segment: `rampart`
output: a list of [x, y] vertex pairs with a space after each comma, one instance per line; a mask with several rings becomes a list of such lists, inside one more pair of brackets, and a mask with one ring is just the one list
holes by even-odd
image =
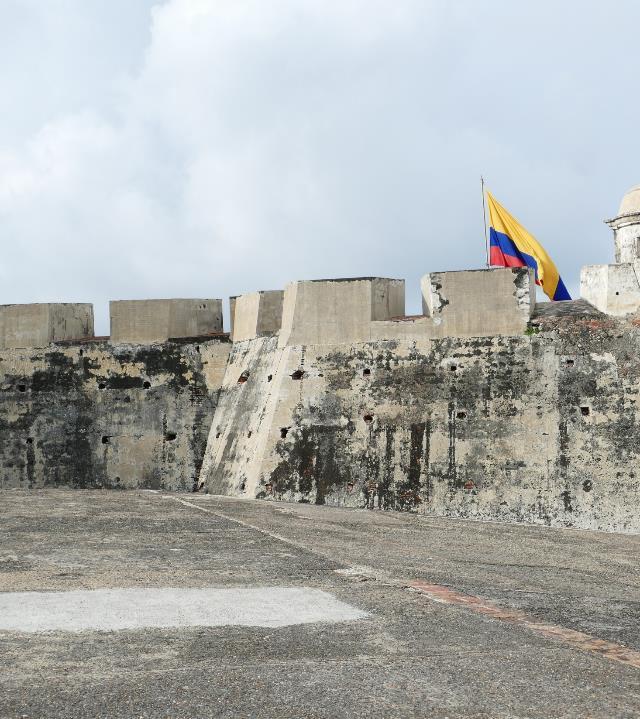
[[[112, 325], [120, 335], [126, 327], [127, 342], [93, 337], [91, 305], [10, 305], [13, 326], [29, 328], [28, 342], [14, 331], [9, 346], [23, 345], [20, 349], [0, 349], [0, 486], [33, 488], [47, 485], [80, 487], [131, 488], [137, 487], [192, 490], [197, 479], [231, 344], [227, 335], [219, 331], [196, 336], [194, 330], [221, 329], [221, 301], [194, 300], [189, 303], [197, 312], [185, 311], [185, 300], [160, 300], [156, 306], [162, 310], [152, 324], [139, 318], [148, 316], [149, 303], [112, 303]], [[91, 318], [90, 331], [78, 332], [77, 325], [67, 321], [67, 332], [51, 333], [51, 317], [62, 307], [67, 318]], [[202, 322], [200, 309], [204, 303], [213, 305], [213, 321]], [[150, 335], [163, 337], [163, 342], [149, 342]]]
[[92, 338], [92, 308], [88, 305], [33, 305], [0, 307], [0, 481], [3, 486], [41, 486], [45, 484], [197, 490], [244, 497], [328, 504], [619, 531], [640, 531], [640, 442], [637, 431], [640, 388], [640, 280], [635, 280], [640, 253], [640, 195], [613, 221], [617, 263], [582, 270], [582, 299], [557, 303], [536, 303], [533, 274], [526, 268], [427, 273], [421, 281], [422, 315], [406, 316], [404, 280], [373, 277], [290, 282], [283, 290], [261, 291], [231, 298], [231, 336], [223, 333], [221, 300], [167, 300], [111, 302], [111, 338]]

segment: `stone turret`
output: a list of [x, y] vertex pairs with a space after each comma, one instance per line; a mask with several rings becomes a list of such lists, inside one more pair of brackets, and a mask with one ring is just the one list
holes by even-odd
[[606, 222], [614, 231], [615, 264], [607, 265], [590, 265], [582, 267], [581, 276], [581, 296], [603, 312], [616, 316], [622, 316], [634, 313], [640, 310], [640, 184], [630, 189], [623, 197], [617, 216]]
[[628, 263], [637, 261], [640, 257], [640, 184], [629, 190], [623, 197], [617, 217], [605, 222], [614, 230], [615, 254], [615, 263]]

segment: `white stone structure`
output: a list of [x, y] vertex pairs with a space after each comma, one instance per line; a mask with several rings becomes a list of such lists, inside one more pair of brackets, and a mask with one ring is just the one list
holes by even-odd
[[605, 265], [590, 265], [582, 267], [581, 276], [581, 296], [603, 312], [616, 316], [622, 316], [637, 312], [640, 308], [640, 186], [636, 186], [628, 191], [623, 198], [617, 216], [606, 222], [614, 231], [615, 255], [615, 264]]

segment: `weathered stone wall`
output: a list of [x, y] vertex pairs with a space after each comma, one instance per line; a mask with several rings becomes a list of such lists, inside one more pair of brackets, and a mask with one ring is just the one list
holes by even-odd
[[198, 336], [222, 332], [223, 326], [222, 303], [221, 299], [153, 299], [151, 300], [119, 300], [110, 302], [110, 338], [113, 343], [126, 343], [147, 344], [155, 342], [163, 342], [170, 338]]
[[36, 487], [46, 485], [65, 485], [77, 487], [133, 488], [138, 487], [191, 490], [198, 475], [230, 347], [227, 336], [169, 341], [160, 345], [112, 345], [107, 342], [62, 343], [41, 349], [0, 351], [0, 487]]
[[75, 303], [37, 303], [29, 304], [0, 305], [0, 349], [35, 347], [45, 347], [53, 341], [88, 338], [94, 335], [93, 305], [89, 304]]
[[260, 291], [231, 298], [232, 326], [232, 338], [234, 342], [273, 334], [281, 329], [284, 291], [279, 290], [274, 291]]
[[528, 333], [499, 337], [380, 341], [338, 345], [278, 346], [274, 337], [234, 344], [213, 425], [201, 478], [211, 492], [359, 507], [380, 507], [442, 515], [624, 531], [640, 531], [640, 428], [638, 418], [640, 395], [640, 331], [634, 323], [605, 317], [578, 303], [559, 303], [535, 316]]

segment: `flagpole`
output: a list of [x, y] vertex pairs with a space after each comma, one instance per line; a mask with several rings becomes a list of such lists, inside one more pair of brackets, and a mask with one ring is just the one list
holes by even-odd
[[486, 213], [485, 197], [484, 182], [483, 176], [481, 176], [481, 184], [482, 198], [484, 229], [485, 242], [486, 252], [486, 265], [488, 269], [490, 266], [490, 259], [489, 242], [487, 234]]

